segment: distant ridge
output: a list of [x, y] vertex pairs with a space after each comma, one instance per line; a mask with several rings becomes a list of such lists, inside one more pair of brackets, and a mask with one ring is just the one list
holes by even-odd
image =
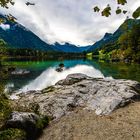
[[64, 52], [71, 53], [69, 52], [79, 53], [87, 49], [86, 47], [82, 48], [76, 46], [68, 43], [66, 43], [63, 45], [62, 45], [58, 43], [53, 44], [55, 45], [51, 45], [47, 43], [42, 40], [36, 35], [31, 31], [26, 28], [20, 24], [16, 22], [14, 22], [14, 23], [7, 20], [5, 16], [1, 15], [0, 14], [0, 18], [3, 18], [5, 21], [5, 23], [3, 24], [10, 25], [10, 28], [4, 30], [4, 29], [0, 27], [0, 39], [2, 39], [12, 48], [24, 48], [40, 50], [45, 51], [53, 51]]
[[4, 29], [0, 28], [0, 37], [1, 38], [6, 42], [7, 42], [10, 47], [17, 48], [25, 48], [41, 50], [49, 51], [53, 51], [53, 47], [52, 49], [51, 45], [47, 44], [43, 41], [37, 36], [34, 33], [27, 29], [23, 26], [20, 24], [16, 22], [14, 23], [7, 21], [5, 17], [1, 15], [0, 14], [0, 18], [4, 18], [6, 20], [5, 24], [10, 25], [10, 28], [6, 30], [2, 30]]
[[106, 33], [102, 39], [98, 41], [90, 47], [88, 47], [90, 48], [86, 51], [91, 52], [97, 49], [97, 48], [101, 48], [105, 45], [111, 43], [112, 43], [118, 40], [119, 37], [128, 30], [130, 30], [133, 26], [134, 25], [138, 23], [140, 23], [140, 20], [134, 19], [127, 19], [127, 21], [126, 19], [122, 25], [121, 23], [121, 25], [113, 34], [109, 33]]

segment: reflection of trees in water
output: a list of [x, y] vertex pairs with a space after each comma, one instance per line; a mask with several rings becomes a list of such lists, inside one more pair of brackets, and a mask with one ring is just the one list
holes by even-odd
[[135, 80], [140, 82], [140, 65], [135, 63], [133, 64], [132, 62], [132, 64], [120, 62], [116, 63], [103, 62], [95, 61], [88, 61], [89, 63], [90, 64], [94, 66], [94, 67], [102, 72], [105, 77], [107, 76], [111, 76], [116, 79], [128, 79]]

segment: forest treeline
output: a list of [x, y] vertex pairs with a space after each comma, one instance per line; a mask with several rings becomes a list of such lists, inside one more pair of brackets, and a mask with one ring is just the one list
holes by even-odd
[[3, 57], [16, 57], [14, 58], [20, 57], [24, 57], [24, 58], [28, 57], [43, 58], [55, 58], [53, 59], [61, 57], [66, 58], [73, 57], [75, 58], [82, 57], [86, 54], [82, 53], [81, 54], [79, 53], [68, 53], [64, 52], [52, 51], [43, 51], [34, 49], [22, 48], [15, 48], [11, 47], [2, 39], [0, 39], [0, 55], [1, 59]]
[[126, 30], [126, 32], [121, 35], [118, 39], [117, 41], [103, 45], [102, 47], [97, 49], [92, 52], [93, 56], [94, 57], [98, 57], [100, 59], [116, 61], [120, 61], [120, 60], [124, 61], [135, 62], [140, 62], [140, 23], [135, 25], [134, 25], [131, 30]]

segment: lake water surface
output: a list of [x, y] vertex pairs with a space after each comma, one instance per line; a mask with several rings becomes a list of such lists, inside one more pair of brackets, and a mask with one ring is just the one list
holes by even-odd
[[[111, 78], [120, 79], [128, 79], [135, 80], [140, 82], [140, 66], [139, 64], [135, 64], [115, 63], [111, 63], [103, 62], [95, 60], [84, 60], [80, 59], [78, 60], [74, 60], [54, 61], [26, 61], [14, 61], [10, 61], [6, 62], [6, 63], [14, 65], [18, 68], [22, 69], [26, 69], [30, 71], [30, 74], [22, 76], [19, 76], [11, 75], [8, 80], [6, 87], [6, 91], [26, 92], [32, 90], [40, 90], [45, 88], [51, 85], [53, 85], [58, 81], [65, 78], [68, 74], [77, 73], [83, 73], [89, 76], [97, 78], [108, 78], [113, 79]], [[62, 72], [57, 72], [56, 69], [60, 63], [64, 63], [66, 69]]]

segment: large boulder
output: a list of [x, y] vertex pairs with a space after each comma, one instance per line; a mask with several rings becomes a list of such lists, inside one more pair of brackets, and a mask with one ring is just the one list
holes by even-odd
[[89, 77], [87, 75], [78, 73], [76, 74], [71, 74], [66, 77], [66, 79], [61, 80], [56, 83], [56, 85], [63, 85], [61, 86], [66, 85], [71, 85], [81, 81], [85, 79], [89, 79]]
[[76, 74], [68, 75], [67, 78], [56, 83], [56, 85], [52, 86], [50, 91], [50, 87], [43, 90], [38, 94], [38, 91], [31, 94], [21, 94], [19, 99], [14, 101], [16, 105], [24, 108], [32, 106], [32, 104], [36, 104], [38, 107], [38, 112], [41, 114], [49, 116], [56, 119], [59, 118], [64, 115], [69, 113], [75, 109], [75, 107], [81, 107], [84, 109], [95, 110], [96, 115], [107, 115], [117, 108], [124, 106], [129, 103], [133, 100], [138, 99], [140, 99], [140, 83], [136, 82], [137, 81], [126, 80], [104, 79], [95, 79], [79, 73], [80, 74]]
[[33, 113], [25, 112], [19, 112], [15, 111], [11, 113], [9, 117], [9, 118], [6, 123], [6, 127], [12, 128], [16, 128], [25, 129], [25, 130], [29, 129], [33, 130], [36, 129], [36, 125], [37, 121], [41, 118], [39, 116]]
[[34, 139], [40, 135], [41, 131], [41, 130], [38, 126], [38, 122], [40, 121], [40, 117], [34, 113], [24, 112], [18, 112], [14, 111], [16, 112], [12, 112], [4, 127], [7, 128], [16, 128], [21, 129], [25, 131], [27, 135], [27, 139], [31, 140], [30, 139], [30, 138]]

